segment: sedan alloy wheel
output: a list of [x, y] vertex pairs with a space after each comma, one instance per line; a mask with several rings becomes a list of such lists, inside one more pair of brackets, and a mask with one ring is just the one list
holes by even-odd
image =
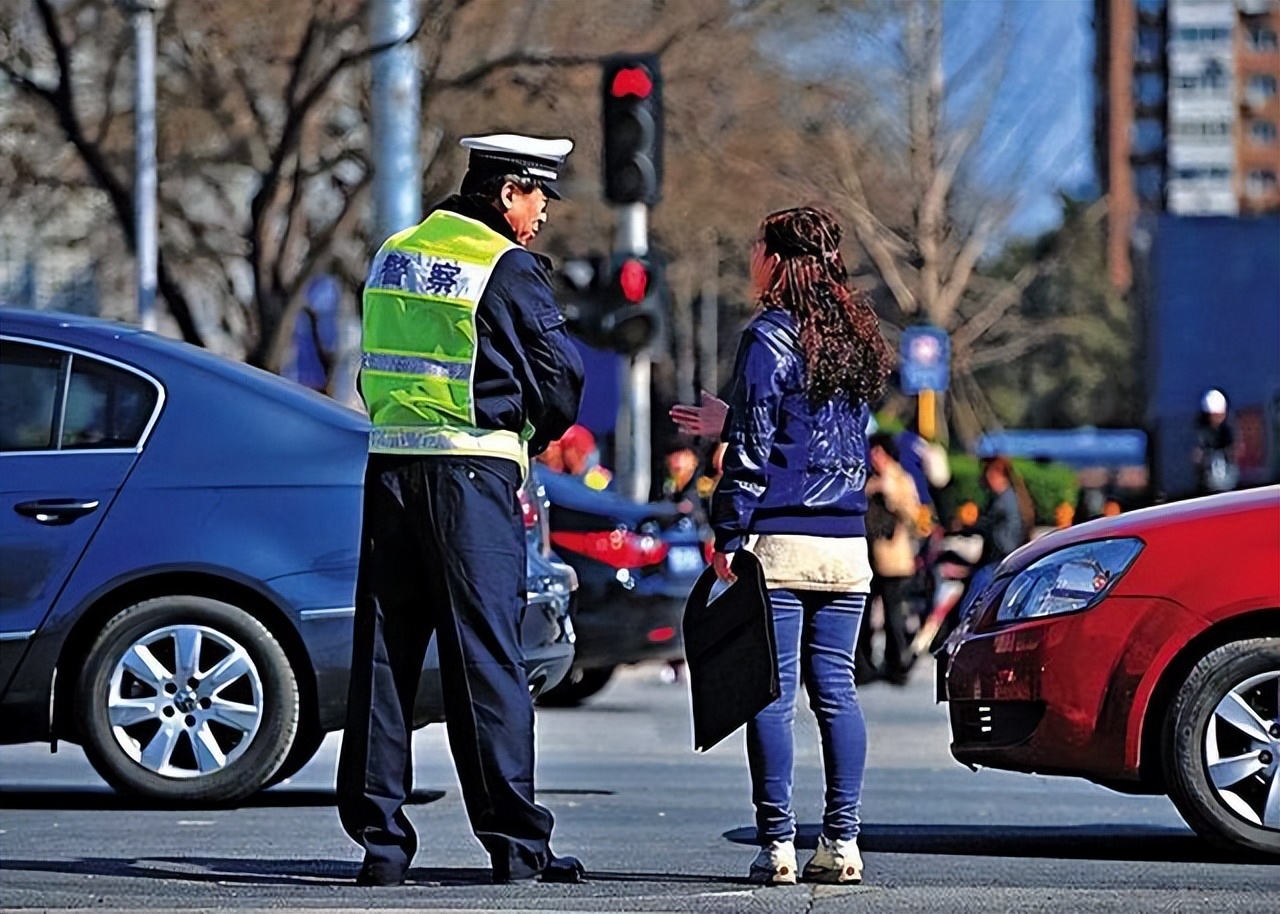
[[1248, 677], [1229, 691], [1217, 705], [1205, 731], [1204, 751], [1209, 778], [1220, 801], [1234, 813], [1250, 823], [1269, 829], [1280, 831], [1280, 721], [1280, 670]]
[[1280, 781], [1276, 756], [1280, 755], [1280, 638], [1266, 637], [1232, 641], [1206, 653], [1186, 675], [1167, 710], [1160, 758], [1169, 795], [1188, 824], [1208, 840], [1230, 848], [1280, 855]]
[[149, 633], [128, 648], [113, 671], [107, 697], [108, 715], [116, 741], [129, 757], [155, 774], [176, 778], [208, 775], [235, 761], [249, 747], [263, 719], [263, 691], [261, 675], [246, 649], [232, 638], [207, 626], [186, 624], [165, 627]]
[[107, 622], [84, 659], [75, 695], [76, 715], [86, 754], [97, 771], [118, 791], [179, 804], [227, 803], [239, 800], [262, 788], [281, 767], [296, 740], [303, 717], [296, 674], [284, 649], [264, 623], [243, 608], [209, 598], [179, 595], [148, 600], [126, 608]]

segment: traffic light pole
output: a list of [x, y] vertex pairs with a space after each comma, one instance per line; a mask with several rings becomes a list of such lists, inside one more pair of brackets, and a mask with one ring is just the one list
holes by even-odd
[[415, 46], [402, 40], [412, 33], [419, 10], [417, 0], [370, 0], [366, 7], [367, 24], [371, 43], [384, 46], [399, 40], [403, 43], [379, 52], [371, 59], [372, 78], [370, 108], [374, 208], [373, 245], [377, 248], [389, 236], [421, 220], [421, 171], [418, 154], [420, 93], [418, 60]]
[[[621, 365], [621, 384], [623, 392], [617, 424], [616, 447], [617, 471], [621, 491], [637, 502], [645, 502], [649, 499], [651, 467], [651, 357], [645, 349]], [[617, 222], [614, 249], [618, 254], [642, 257], [648, 255], [648, 207], [643, 202], [618, 206], [616, 210]]]

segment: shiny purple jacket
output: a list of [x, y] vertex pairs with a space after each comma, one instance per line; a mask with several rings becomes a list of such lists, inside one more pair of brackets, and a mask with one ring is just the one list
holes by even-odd
[[757, 316], [744, 332], [738, 351], [729, 397], [730, 411], [725, 430], [724, 472], [712, 498], [711, 517], [717, 550], [730, 553], [741, 547], [746, 535], [780, 533], [838, 537], [865, 536], [868, 406], [841, 396], [815, 406], [805, 393], [807, 370], [794, 319], [785, 311], [769, 308]]

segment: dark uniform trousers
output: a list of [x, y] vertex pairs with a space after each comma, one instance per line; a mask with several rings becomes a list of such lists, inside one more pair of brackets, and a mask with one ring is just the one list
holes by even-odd
[[491, 855], [495, 881], [530, 878], [548, 865], [552, 814], [533, 800], [534, 743], [533, 708], [522, 658], [520, 626], [526, 598], [526, 539], [518, 501], [519, 466], [503, 458], [371, 455], [366, 470], [363, 525], [347, 721], [339, 765], [339, 811], [344, 830], [366, 850], [366, 862], [408, 870], [418, 838], [402, 807], [413, 787], [411, 740], [415, 697], [430, 636], [437, 635], [449, 743], [473, 832]]

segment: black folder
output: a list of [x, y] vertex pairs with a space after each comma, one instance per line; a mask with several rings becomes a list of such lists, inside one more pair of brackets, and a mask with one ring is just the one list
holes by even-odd
[[763, 568], [756, 557], [743, 549], [735, 552], [731, 567], [738, 580], [725, 589], [710, 566], [704, 570], [689, 595], [683, 619], [684, 644], [691, 692], [695, 750], [707, 751], [751, 719], [780, 696], [776, 644]]

